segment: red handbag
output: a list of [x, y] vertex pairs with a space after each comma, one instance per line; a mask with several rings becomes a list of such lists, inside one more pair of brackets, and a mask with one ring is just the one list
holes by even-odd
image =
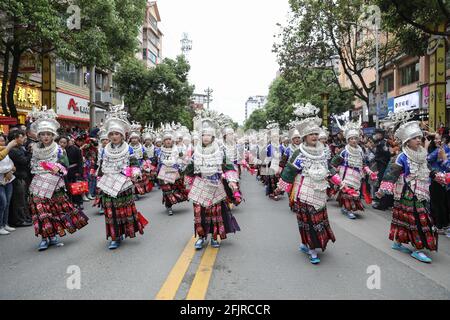
[[69, 193], [72, 195], [81, 195], [89, 192], [88, 182], [86, 181], [81, 181], [79, 182], [69, 183], [68, 185]]

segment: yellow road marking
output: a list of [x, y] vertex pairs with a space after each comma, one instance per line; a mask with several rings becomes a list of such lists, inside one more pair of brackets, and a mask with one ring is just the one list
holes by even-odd
[[194, 245], [196, 240], [193, 236], [185, 247], [184, 250], [174, 266], [160, 290], [156, 296], [155, 300], [173, 300], [186, 273], [190, 264], [191, 263], [196, 251]]
[[208, 246], [202, 258], [189, 291], [187, 295], [186, 300], [204, 300], [205, 298], [213, 268], [216, 258], [219, 249]]

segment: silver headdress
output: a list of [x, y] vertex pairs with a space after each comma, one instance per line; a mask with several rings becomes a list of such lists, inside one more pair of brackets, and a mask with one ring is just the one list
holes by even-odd
[[204, 134], [208, 134], [216, 137], [219, 130], [219, 126], [224, 124], [223, 114], [220, 114], [215, 111], [211, 110], [200, 110], [202, 111], [197, 111], [197, 115], [194, 119], [194, 130], [198, 132], [202, 135]]
[[161, 123], [162, 139], [162, 140], [171, 139], [173, 140], [174, 138], [174, 130], [171, 124], [168, 123], [164, 124]]
[[402, 145], [409, 141], [409, 140], [419, 136], [422, 137], [423, 133], [420, 127], [420, 121], [410, 121], [413, 117], [411, 113], [406, 111], [400, 111], [395, 113], [389, 113], [388, 118], [393, 126], [399, 126], [394, 135], [396, 139], [398, 139], [402, 144]]
[[41, 111], [34, 108], [31, 114], [31, 118], [35, 121], [30, 126], [31, 130], [37, 135], [43, 132], [49, 132], [56, 136], [58, 135], [57, 131], [60, 127], [60, 125], [56, 119], [57, 115], [53, 109], [47, 109], [47, 106], [42, 106]]
[[148, 139], [153, 140], [155, 137], [153, 127], [153, 122], [151, 126], [150, 127], [147, 123], [143, 130], [143, 134], [142, 135], [143, 141], [148, 140]]
[[351, 138], [354, 137], [358, 137], [362, 134], [360, 133], [362, 121], [361, 116], [360, 116], [357, 122], [350, 121], [346, 123], [346, 124], [342, 126], [339, 121], [340, 120], [336, 119], [337, 124], [340, 129], [344, 132], [344, 135], [347, 141]]
[[304, 104], [300, 104], [298, 103], [293, 106], [294, 111], [293, 112], [294, 115], [301, 119], [315, 116], [319, 113], [320, 109], [315, 106], [308, 102], [309, 103]]
[[291, 140], [295, 138], [301, 138], [300, 131], [299, 133], [298, 127], [300, 123], [300, 121], [298, 120], [293, 120], [288, 123], [288, 129], [289, 127], [288, 136], [290, 140]]
[[[321, 122], [322, 124], [322, 119], [317, 116], [319, 109], [310, 103], [304, 104], [294, 104], [294, 115], [300, 118], [304, 118], [302, 120], [293, 122], [290, 124], [294, 124], [301, 138], [311, 134], [319, 134], [321, 129], [320, 128]], [[295, 133], [295, 130], [291, 136], [291, 139]]]
[[325, 127], [323, 127], [322, 126], [321, 131], [319, 134], [319, 139], [328, 139], [329, 135], [328, 129]]
[[106, 131], [103, 127], [99, 130], [98, 135], [100, 141], [105, 140], [109, 139], [108, 138]]
[[135, 137], [140, 138], [141, 136], [141, 129], [142, 127], [140, 123], [133, 121], [131, 125], [129, 140], [130, 139]]
[[130, 130], [131, 126], [128, 120], [128, 113], [124, 109], [124, 104], [112, 106], [111, 105], [109, 113], [105, 122], [104, 127], [108, 136], [113, 132], [117, 132], [123, 135], [124, 138]]

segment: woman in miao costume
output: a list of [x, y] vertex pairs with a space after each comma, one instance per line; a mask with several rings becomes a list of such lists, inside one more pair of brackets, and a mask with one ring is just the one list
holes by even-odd
[[[283, 170], [279, 184], [279, 188], [284, 190], [290, 194], [293, 200], [292, 210], [296, 213], [298, 225], [302, 243], [299, 249], [309, 255], [311, 264], [318, 264], [320, 260], [317, 254], [317, 249], [325, 250], [329, 241], [335, 242], [335, 237], [329, 222], [327, 212], [327, 189], [329, 185], [329, 179], [334, 183], [340, 185], [340, 178], [328, 164], [330, 155], [324, 145], [318, 141], [318, 137], [320, 130], [321, 119], [317, 117], [308, 117], [298, 122], [298, 131], [303, 141], [298, 150], [294, 152]], [[315, 115], [319, 110], [308, 103], [306, 106], [298, 106], [296, 111], [305, 114]]]
[[[448, 182], [448, 178], [445, 174], [430, 170], [427, 160], [427, 150], [420, 144], [423, 134], [418, 121], [410, 121], [411, 115], [406, 112], [398, 112], [389, 116], [396, 127], [395, 138], [401, 142], [402, 152], [397, 156], [393, 158], [385, 173], [376, 196], [380, 198], [386, 194], [394, 194], [394, 204], [389, 239], [393, 241], [392, 249], [409, 254], [420, 262], [431, 263], [432, 259], [425, 254], [423, 250], [437, 251], [438, 237], [429, 209], [430, 196], [429, 192], [430, 178], [444, 185]], [[414, 251], [402, 245], [408, 243], [415, 247]]]
[[237, 206], [242, 202], [242, 195], [240, 190], [239, 179], [238, 156], [238, 151], [236, 143], [236, 139], [234, 130], [229, 123], [229, 119], [224, 116], [223, 123], [223, 128], [222, 132], [223, 138], [223, 145], [221, 146], [225, 155], [227, 164], [233, 167], [233, 170], [227, 171], [230, 179], [232, 175], [235, 183], [235, 191], [230, 188], [228, 183], [224, 179], [224, 184], [225, 190], [227, 194], [227, 200], [230, 207]]
[[135, 187], [135, 196], [137, 200], [138, 194], [143, 195], [152, 191], [153, 185], [146, 174], [145, 175], [144, 164], [148, 159], [147, 155], [146, 150], [140, 141], [141, 139], [141, 129], [142, 127], [139, 123], [133, 122], [131, 126], [131, 132], [129, 138], [130, 146], [133, 150], [133, 156], [137, 161], [139, 170], [140, 171], [136, 170], [136, 175], [133, 175], [132, 181]]
[[343, 150], [332, 159], [331, 164], [338, 170], [342, 183], [342, 187], [338, 193], [337, 199], [338, 203], [341, 208], [341, 212], [351, 219], [356, 219], [355, 213], [358, 211], [364, 211], [364, 207], [361, 200], [361, 192], [363, 192], [366, 200], [370, 197], [368, 192], [365, 188], [364, 176], [368, 175], [372, 181], [377, 180], [377, 173], [370, 170], [368, 166], [368, 161], [362, 149], [359, 145], [359, 141], [361, 134], [361, 119], [356, 122], [349, 121], [345, 125], [341, 126], [338, 119], [337, 121], [338, 125], [344, 134], [347, 144]]
[[54, 141], [57, 136], [57, 131], [61, 125], [56, 121], [57, 115], [53, 110], [47, 110], [45, 105], [42, 111], [34, 111], [31, 117], [35, 120], [31, 125], [30, 129], [35, 133], [39, 140], [39, 142], [33, 145], [31, 163], [31, 171], [33, 178], [29, 190], [30, 194], [29, 201], [29, 205], [36, 237], [40, 236], [42, 239], [38, 247], [39, 252], [45, 250], [50, 246], [63, 244], [59, 242], [58, 236], [65, 236], [66, 232], [73, 233], [88, 224], [88, 217], [70, 201], [65, 186], [63, 177], [67, 174], [68, 160], [60, 146]]
[[265, 186], [266, 196], [269, 196], [270, 199], [277, 201], [279, 200], [279, 196], [276, 191], [281, 171], [280, 172], [281, 167], [279, 165], [281, 158], [283, 150], [279, 140], [279, 125], [276, 123], [269, 123], [267, 126], [269, 142], [266, 149], [266, 156], [264, 160], [265, 165], [262, 167], [265, 167]]
[[169, 215], [173, 215], [173, 205], [186, 201], [187, 201], [187, 192], [185, 189], [184, 182], [181, 178], [181, 170], [182, 160], [180, 157], [179, 151], [174, 142], [174, 131], [169, 123], [163, 126], [162, 136], [163, 144], [160, 149], [158, 161], [158, 175], [159, 185], [163, 195], [162, 202], [164, 204]]
[[195, 235], [199, 237], [195, 244], [195, 248], [199, 250], [203, 248], [206, 243], [208, 234], [211, 234], [211, 246], [215, 248], [220, 246], [218, 236], [222, 240], [226, 239], [228, 234], [232, 232], [241, 231], [235, 219], [232, 215], [227, 204], [227, 196], [223, 182], [228, 183], [231, 190], [237, 190], [236, 174], [233, 164], [227, 163], [224, 153], [222, 149], [215, 140], [217, 129], [216, 125], [217, 121], [216, 115], [205, 110], [201, 116], [195, 119], [201, 135], [201, 140], [196, 146], [194, 152], [192, 162], [187, 166], [185, 179], [189, 189], [189, 199], [193, 201], [194, 215], [194, 225]]
[[156, 148], [153, 142], [155, 139], [155, 134], [153, 130], [153, 124], [150, 128], [147, 124], [143, 131], [142, 137], [144, 144], [143, 146], [148, 159], [144, 161], [143, 168], [143, 173], [151, 183], [151, 190], [157, 181], [157, 159], [158, 157]]
[[149, 222], [138, 212], [134, 201], [132, 177], [137, 174], [136, 170], [139, 166], [138, 161], [133, 155], [133, 150], [126, 141], [126, 136], [130, 130], [130, 124], [127, 119], [127, 114], [124, 110], [123, 105], [112, 106], [104, 125], [104, 128], [110, 141], [102, 151], [99, 172], [100, 170], [101, 176], [97, 186], [101, 191], [99, 198], [104, 212], [106, 228], [106, 239], [112, 238], [108, 249], [117, 249], [120, 245], [122, 240], [127, 237], [132, 238], [136, 237], [136, 233], [143, 234], [145, 225]]

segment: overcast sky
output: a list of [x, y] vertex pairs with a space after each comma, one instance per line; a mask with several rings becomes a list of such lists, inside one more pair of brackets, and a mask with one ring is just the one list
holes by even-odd
[[190, 0], [157, 0], [161, 18], [160, 28], [164, 35], [162, 52], [163, 57], [174, 58], [181, 53], [181, 46], [180, 42], [183, 32], [187, 32], [193, 43], [189, 58], [191, 66], [190, 81], [196, 86], [195, 93], [203, 93], [208, 86], [213, 89], [213, 102], [209, 105], [212, 109], [225, 113], [241, 124], [245, 117], [245, 103], [249, 96], [258, 95], [267, 95], [270, 83], [275, 79], [278, 68], [275, 55], [271, 51], [274, 40], [273, 35], [279, 31], [276, 22], [285, 25], [289, 8], [288, 0]]

